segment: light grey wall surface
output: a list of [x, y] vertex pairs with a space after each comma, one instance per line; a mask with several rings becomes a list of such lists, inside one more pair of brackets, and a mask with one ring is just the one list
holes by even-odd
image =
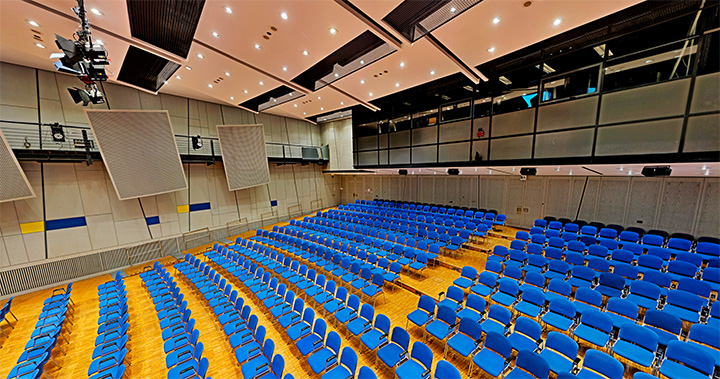
[[[338, 204], [340, 179], [322, 174], [323, 167], [315, 165], [270, 165], [270, 184], [233, 192], [229, 192], [222, 164], [207, 166], [203, 164], [184, 165], [189, 190], [131, 200], [119, 201], [102, 161], [87, 166], [83, 163], [50, 163], [22, 162], [22, 166], [37, 196], [31, 199], [0, 204], [0, 267], [25, 264], [60, 257], [171, 236], [197, 229], [223, 227], [230, 221], [247, 218], [250, 223], [267, 217], [271, 212], [280, 217]], [[164, 109], [169, 111], [175, 134], [217, 137], [216, 125], [263, 123], [267, 142], [321, 146], [320, 127], [306, 121], [265, 114], [255, 115], [242, 109], [164, 94], [154, 95], [127, 87], [105, 83], [105, 91], [112, 109]], [[80, 84], [74, 77], [4, 63], [0, 63], [0, 119], [38, 123], [38, 116], [41, 121], [82, 126], [88, 126], [83, 107], [72, 102], [66, 88]], [[66, 219], [75, 217], [85, 218], [86, 225], [55, 230], [43, 230], [42, 222]], [[352, 150], [349, 146], [351, 129], [348, 125], [337, 138], [348, 140], [346, 164], [352, 165]], [[6, 135], [16, 133], [17, 124], [0, 124]], [[190, 204], [209, 204], [210, 209], [187, 211]], [[49, 134], [43, 136], [43, 148], [55, 145]], [[39, 148], [39, 138], [36, 131], [29, 140], [34, 148]], [[148, 225], [147, 218], [157, 217], [160, 223]], [[277, 206], [271, 206], [271, 200], [277, 201]]]
[[426, 176], [416, 175], [404, 176], [357, 175], [342, 177], [341, 203], [379, 198], [490, 209], [494, 209], [508, 216], [508, 225], [529, 228], [535, 219], [550, 216], [620, 224], [624, 226], [637, 226], [647, 229], [662, 229], [671, 233], [678, 232], [690, 233], [696, 236], [720, 236], [720, 178], [686, 178], [680, 177], [658, 178], [630, 177], [567, 177], [553, 176], [531, 177], [521, 182], [517, 176]]
[[319, 124], [321, 145], [329, 145], [330, 160], [327, 166], [327, 170], [353, 170], [352, 122], [351, 118], [327, 123]]

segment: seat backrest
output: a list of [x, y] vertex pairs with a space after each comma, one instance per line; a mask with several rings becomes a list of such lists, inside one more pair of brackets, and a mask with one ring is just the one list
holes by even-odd
[[474, 267], [470, 266], [464, 266], [462, 269], [461, 273], [461, 277], [464, 277], [474, 282], [477, 277], [477, 271]]
[[464, 299], [464, 292], [461, 288], [454, 286], [450, 286], [447, 291], [446, 293], [446, 297], [451, 299], [458, 303], [462, 303]]
[[634, 320], [638, 317], [639, 311], [639, 307], [634, 303], [626, 299], [618, 297], [611, 297], [608, 301], [606, 311], [624, 316]]
[[642, 280], [635, 280], [630, 285], [630, 293], [633, 294], [655, 300], [659, 299], [661, 292], [661, 288], [657, 285], [651, 282], [646, 281]]
[[682, 278], [678, 280], [678, 284], [677, 289], [695, 294], [704, 298], [707, 299], [709, 298], [711, 290], [711, 285], [706, 282], [690, 278]]
[[632, 343], [654, 353], [657, 349], [658, 343], [658, 335], [651, 330], [633, 323], [626, 323], [621, 326], [618, 336], [619, 340], [624, 340]]
[[669, 290], [667, 297], [667, 303], [697, 312], [699, 312], [706, 303], [704, 299], [699, 296], [692, 293], [680, 290]]
[[655, 284], [663, 288], [669, 288], [672, 282], [672, 278], [669, 274], [658, 271], [652, 270], [644, 272], [643, 276], [642, 281], [647, 281]]
[[638, 242], [639, 238], [639, 234], [635, 232], [626, 230], [620, 232], [619, 238], [621, 241], [634, 242]]
[[394, 343], [400, 346], [404, 351], [408, 351], [410, 337], [407, 331], [401, 327], [395, 326], [392, 331], [391, 340]]
[[601, 307], [603, 297], [601, 293], [593, 289], [582, 287], [583, 288], [578, 288], [575, 294], [575, 301], [579, 301], [584, 303], [593, 305], [597, 307]]
[[502, 306], [497, 304], [492, 304], [489, 309], [488, 314], [488, 319], [495, 320], [499, 322], [503, 325], [509, 324], [512, 316], [509, 310]]
[[674, 260], [669, 263], [667, 267], [667, 272], [689, 277], [693, 277], [697, 273], [698, 267], [692, 263], [684, 261]]
[[644, 316], [643, 323], [647, 325], [653, 326], [679, 336], [680, 330], [681, 332], [683, 322], [679, 317], [664, 311], [653, 309], [649, 309]]
[[413, 343], [411, 354], [411, 358], [417, 360], [421, 364], [427, 369], [431, 369], [433, 358], [433, 354], [431, 349], [426, 345], [419, 341]]
[[[573, 318], [576, 313], [576, 309], [573, 303], [566, 299], [560, 298], [555, 298], [550, 301], [549, 307], [549, 311], [557, 314], [562, 315], [568, 318]], [[610, 323], [612, 327], [612, 320]]]
[[535, 320], [523, 316], [519, 316], [515, 321], [514, 328], [514, 332], [518, 332], [528, 337], [534, 341], [540, 340], [542, 332], [542, 327]]
[[552, 331], [547, 334], [547, 339], [545, 343], [545, 348], [549, 348], [556, 351], [560, 353], [572, 361], [576, 358], [578, 353], [579, 347], [576, 341], [575, 341], [570, 337], [564, 334], [554, 331]]
[[492, 288], [496, 286], [498, 277], [497, 274], [492, 273], [487, 271], [483, 271], [479, 276], [478, 279], [478, 283], [480, 283], [488, 287]]
[[581, 254], [576, 252], [566, 251], [565, 258], [564, 260], [569, 264], [577, 266], [580, 265], [580, 266], [584, 264], [584, 256]]
[[[591, 370], [601, 374], [603, 377], [610, 378], [622, 378], [624, 373], [624, 365], [611, 356], [598, 350], [590, 349], [585, 354], [583, 361], [583, 370]], [[581, 373], [578, 377], [583, 377]]]
[[613, 269], [613, 273], [620, 275], [627, 279], [636, 280], [638, 276], [639, 272], [636, 267], [626, 263], [616, 263]]
[[512, 346], [509, 340], [503, 335], [497, 332], [492, 331], [488, 331], [486, 335], [484, 345], [484, 349], [488, 349], [500, 355], [505, 359], [509, 358], [511, 354], [512, 350]]
[[703, 348], [699, 346], [680, 341], [669, 341], [666, 351], [666, 358], [668, 359], [689, 367], [708, 377], [712, 375], [714, 368], [715, 358]]
[[516, 359], [516, 369], [521, 369], [529, 373], [534, 377], [540, 379], [548, 378], [549, 374], [549, 363], [542, 357], [529, 350], [520, 350]]
[[567, 282], [560, 279], [552, 279], [548, 284], [548, 291], [554, 292], [563, 295], [569, 296], [572, 290], [572, 286]]
[[421, 295], [421, 296], [418, 303], [418, 309], [420, 309], [424, 310], [428, 313], [434, 313], [436, 304], [435, 300], [431, 297], [427, 295]]

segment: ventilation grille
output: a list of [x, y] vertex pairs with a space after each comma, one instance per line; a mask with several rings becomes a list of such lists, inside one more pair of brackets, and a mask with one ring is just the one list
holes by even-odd
[[186, 59], [206, 0], [127, 0], [127, 6], [131, 33], [134, 37], [182, 57]]
[[2, 131], [0, 129], [0, 203], [3, 202], [35, 197], [34, 192], [6, 139]]
[[148, 90], [152, 92], [157, 92], [163, 85], [180, 67], [180, 65], [161, 57], [138, 48], [131, 45], [127, 53], [124, 58], [117, 80], [123, 82]]
[[382, 19], [389, 25], [412, 42], [416, 41], [473, 6], [481, 2], [480, 0], [405, 0], [386, 16]]
[[230, 191], [233, 191], [269, 183], [269, 168], [265, 142], [263, 125], [218, 125], [217, 129], [223, 160], [223, 164]]
[[87, 117], [106, 166], [119, 198], [123, 200], [171, 192], [186, 189], [187, 185], [180, 157], [167, 111], [141, 111], [85, 110]]

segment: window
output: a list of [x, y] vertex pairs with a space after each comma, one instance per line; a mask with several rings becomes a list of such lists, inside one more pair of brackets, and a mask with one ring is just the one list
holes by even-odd
[[355, 137], [364, 137], [368, 136], [377, 135], [378, 133], [378, 127], [377, 122], [372, 122], [364, 124], [358, 125], [355, 128]]
[[490, 115], [492, 108], [492, 102], [490, 97], [486, 97], [481, 99], [476, 99], [474, 102], [474, 118], [486, 117]]
[[596, 66], [588, 68], [560, 76], [544, 79], [542, 86], [542, 102], [570, 98], [583, 95], [597, 93], [598, 89], [598, 83], [600, 67]]
[[447, 122], [457, 120], [465, 119], [471, 117], [471, 113], [472, 109], [470, 105], [470, 101], [468, 100], [462, 102], [453, 104], [445, 105], [441, 106], [441, 122]]
[[537, 105], [538, 101], [537, 96], [537, 91], [540, 74], [540, 71], [534, 66], [530, 66], [493, 79], [493, 110], [494, 114], [501, 114], [531, 108]]
[[438, 117], [438, 110], [436, 109], [420, 112], [413, 114], [412, 119], [412, 129], [426, 127], [435, 125], [439, 122], [437, 121]]
[[409, 115], [396, 118], [389, 121], [389, 131], [391, 132], [411, 130], [411, 119]]
[[703, 75], [720, 71], [720, 32], [709, 33], [704, 36], [702, 51], [699, 59], [700, 59], [698, 66], [698, 75]]

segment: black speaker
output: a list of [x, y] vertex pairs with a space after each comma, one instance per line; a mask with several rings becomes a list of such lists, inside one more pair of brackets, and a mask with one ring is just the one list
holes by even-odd
[[459, 175], [459, 170], [457, 169], [451, 168], [447, 170], [448, 175]]
[[668, 166], [647, 166], [642, 168], [642, 175], [648, 177], [667, 176], [671, 176], [672, 169]]
[[398, 170], [398, 174], [404, 176], [408, 174], [408, 171], [405, 169], [400, 169], [402, 170]]
[[521, 168], [520, 170], [520, 174], [522, 175], [531, 176], [536, 175], [537, 171], [537, 169], [535, 168]]

